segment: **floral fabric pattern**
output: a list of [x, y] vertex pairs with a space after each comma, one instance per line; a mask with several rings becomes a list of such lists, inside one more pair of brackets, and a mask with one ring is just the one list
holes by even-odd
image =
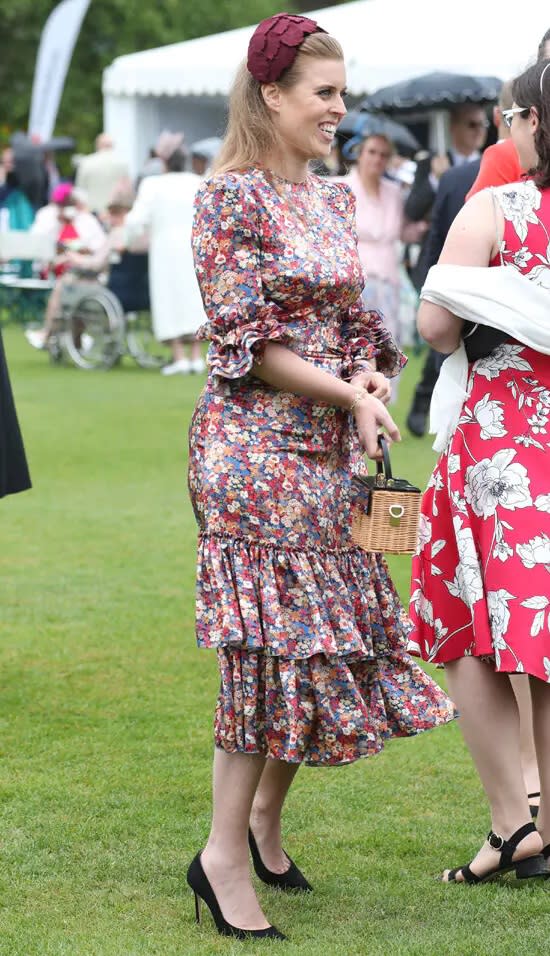
[[[545, 459], [550, 445], [550, 365], [548, 357], [511, 340], [496, 347], [491, 354], [471, 366], [466, 398], [455, 433], [437, 464], [424, 497], [418, 546], [413, 562], [411, 612], [414, 628], [409, 645], [410, 651], [434, 662], [446, 662], [467, 655], [489, 657], [498, 671], [527, 673], [550, 682], [550, 499]], [[494, 189], [506, 223], [499, 259], [492, 262], [519, 269], [531, 280], [550, 289], [549, 237], [544, 223], [550, 221], [550, 190], [539, 191], [532, 181]]]
[[351, 541], [352, 473], [365, 467], [350, 416], [339, 409], [271, 388], [252, 374], [268, 340], [280, 341], [319, 367], [345, 378], [374, 356], [385, 374], [395, 375], [405, 362], [376, 312], [366, 312], [361, 303], [363, 280], [353, 228], [353, 200], [347, 187], [311, 176], [303, 184], [290, 184], [258, 169], [239, 175], [217, 175], [204, 184], [197, 197], [193, 241], [196, 266], [208, 320], [200, 333], [210, 341], [208, 378], [191, 423], [189, 485], [199, 529], [196, 626], [199, 647], [217, 648], [221, 678], [215, 730], [216, 744], [227, 751], [259, 752], [285, 761], [318, 764], [344, 763], [378, 751], [387, 736], [413, 734], [453, 718], [453, 707], [442, 691], [404, 651], [410, 626], [381, 556], [364, 554]]

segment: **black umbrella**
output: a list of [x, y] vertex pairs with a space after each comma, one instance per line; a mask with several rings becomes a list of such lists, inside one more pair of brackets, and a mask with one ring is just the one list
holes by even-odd
[[375, 114], [356, 109], [348, 112], [337, 128], [337, 137], [344, 143], [343, 152], [345, 158], [350, 158], [356, 145], [370, 135], [383, 135], [393, 142], [400, 154], [409, 156], [413, 156], [420, 148], [420, 144], [408, 127], [380, 113]]
[[464, 75], [447, 72], [434, 72], [384, 87], [369, 96], [360, 104], [360, 108], [372, 111], [383, 111], [392, 115], [438, 109], [448, 109], [456, 105], [466, 103], [484, 104], [493, 102], [498, 99], [502, 83], [497, 77]]

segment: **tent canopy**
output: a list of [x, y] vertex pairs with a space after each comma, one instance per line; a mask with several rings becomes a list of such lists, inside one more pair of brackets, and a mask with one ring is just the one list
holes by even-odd
[[[323, 9], [309, 14], [342, 43], [346, 60], [349, 92], [355, 96], [361, 96], [380, 87], [431, 71], [440, 70], [484, 75], [491, 74], [506, 79], [521, 71], [535, 55], [540, 38], [550, 25], [550, 14], [545, 4], [531, 4], [528, 15], [521, 16], [513, 5], [502, 0], [463, 0], [453, 11], [439, 0], [355, 0], [346, 4]], [[227, 95], [238, 63], [244, 58], [254, 25], [120, 57], [104, 73], [103, 93], [113, 96], [182, 96]]]

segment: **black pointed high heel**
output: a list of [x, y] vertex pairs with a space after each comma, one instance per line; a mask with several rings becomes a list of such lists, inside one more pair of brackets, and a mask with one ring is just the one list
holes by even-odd
[[[537, 818], [539, 810], [539, 804], [529, 804], [529, 810], [534, 821]], [[533, 792], [528, 794], [528, 800], [535, 798], [540, 798], [540, 791], [538, 792]]]
[[224, 918], [216, 897], [202, 866], [199, 852], [192, 861], [187, 872], [187, 882], [194, 893], [196, 922], [200, 924], [200, 904], [201, 898], [209, 909], [213, 918], [219, 934], [232, 937], [241, 940], [245, 940], [253, 938], [271, 938], [283, 940], [287, 938], [273, 926], [256, 930], [246, 930], [229, 924]]
[[[488, 882], [500, 877], [504, 873], [514, 870], [516, 879], [547, 878], [550, 874], [544, 852], [527, 857], [521, 860], [512, 861], [513, 854], [523, 839], [529, 834], [537, 831], [533, 822], [529, 822], [521, 827], [507, 840], [491, 831], [488, 835], [487, 840], [492, 848], [500, 851], [500, 861], [498, 865], [480, 877], [471, 871], [470, 864], [450, 870], [446, 882], [463, 882], [470, 885]], [[463, 877], [463, 881], [457, 881], [456, 877], [460, 872]]]
[[258, 877], [266, 884], [286, 891], [298, 891], [311, 892], [313, 888], [289, 856], [285, 853], [290, 865], [288, 870], [281, 874], [270, 871], [264, 864], [261, 858], [258, 847], [251, 829], [249, 828], [248, 835], [248, 839], [255, 871]]

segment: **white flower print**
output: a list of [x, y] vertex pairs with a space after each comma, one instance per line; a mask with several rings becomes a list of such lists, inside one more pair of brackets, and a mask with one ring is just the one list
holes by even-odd
[[547, 534], [543, 534], [530, 539], [526, 544], [516, 544], [516, 551], [525, 567], [531, 569], [540, 564], [544, 565], [550, 572], [550, 538]]
[[454, 508], [462, 514], [467, 515], [467, 510], [465, 502], [458, 491], [451, 491], [451, 501]]
[[454, 474], [460, 470], [460, 456], [457, 454], [450, 454], [448, 457], [448, 474]]
[[475, 406], [473, 412], [473, 416], [480, 426], [480, 437], [485, 440], [495, 437], [504, 437], [507, 433], [502, 423], [504, 415], [502, 402], [490, 399], [490, 395], [488, 392]]
[[545, 289], [550, 289], [550, 268], [546, 265], [540, 265], [536, 266], [526, 273], [523, 274], [537, 286], [539, 286]]
[[526, 246], [522, 246], [522, 248], [516, 252], [513, 256], [513, 260], [514, 264], [518, 269], [522, 269], [530, 260], [533, 257], [532, 254]]
[[550, 659], [546, 657], [544, 657], [543, 661], [543, 665], [545, 669], [547, 680], [550, 684]]
[[520, 444], [524, 447], [536, 447], [543, 451], [543, 446], [534, 437], [527, 433], [526, 434], [514, 436], [513, 440], [516, 444]]
[[541, 193], [533, 181], [529, 179], [526, 183], [517, 184], [512, 187], [506, 187], [498, 191], [498, 199], [505, 218], [511, 222], [522, 243], [524, 242], [528, 231], [528, 223], [538, 223], [538, 218], [534, 211], [540, 207], [541, 199]]
[[514, 554], [513, 549], [502, 539], [496, 541], [493, 551], [492, 556], [504, 562]]
[[520, 602], [521, 605], [527, 608], [532, 609], [537, 611], [534, 618], [530, 631], [531, 637], [536, 637], [544, 627], [545, 611], [550, 602], [549, 599], [541, 595], [537, 595]]
[[491, 459], [487, 458], [466, 469], [465, 497], [477, 516], [486, 518], [495, 514], [497, 507], [513, 510], [530, 506], [532, 501], [529, 489], [530, 481], [525, 467], [519, 463], [512, 463], [517, 451], [513, 449], [501, 449]]
[[528, 423], [530, 426], [534, 434], [546, 433], [546, 426], [549, 419], [548, 415], [543, 414], [535, 413], [527, 419]]
[[524, 359], [519, 355], [524, 351], [524, 346], [510, 343], [503, 343], [496, 347], [490, 355], [475, 362], [473, 368], [475, 373], [483, 376], [490, 381], [498, 376], [503, 369], [514, 369], [518, 371], [532, 371], [532, 366]]
[[487, 592], [487, 603], [491, 627], [493, 643], [502, 649], [506, 648], [506, 644], [502, 645], [501, 640], [507, 631], [510, 619], [509, 601], [515, 599], [514, 595], [510, 594], [506, 589], [501, 588], [495, 591], [491, 591]]
[[[550, 390], [543, 387], [539, 388], [535, 388], [534, 391], [537, 397], [537, 402], [541, 405], [547, 408], [550, 408]], [[539, 410], [538, 407], [537, 405], [537, 410]]]
[[434, 624], [433, 609], [432, 603], [427, 599], [418, 587], [411, 596], [411, 602], [415, 607], [416, 612], [423, 621], [433, 627]]
[[458, 516], [454, 516], [453, 522], [457, 547], [459, 555], [459, 562], [455, 570], [455, 577], [452, 582], [444, 581], [451, 595], [460, 598], [469, 608], [483, 597], [483, 582], [477, 553], [471, 529], [467, 527], [462, 528], [462, 519]]
[[550, 494], [542, 495], [542, 494], [537, 496], [535, 500], [535, 508], [540, 511], [550, 513]]
[[431, 541], [432, 533], [432, 527], [430, 519], [426, 517], [422, 512], [419, 518], [417, 545], [417, 554]]

